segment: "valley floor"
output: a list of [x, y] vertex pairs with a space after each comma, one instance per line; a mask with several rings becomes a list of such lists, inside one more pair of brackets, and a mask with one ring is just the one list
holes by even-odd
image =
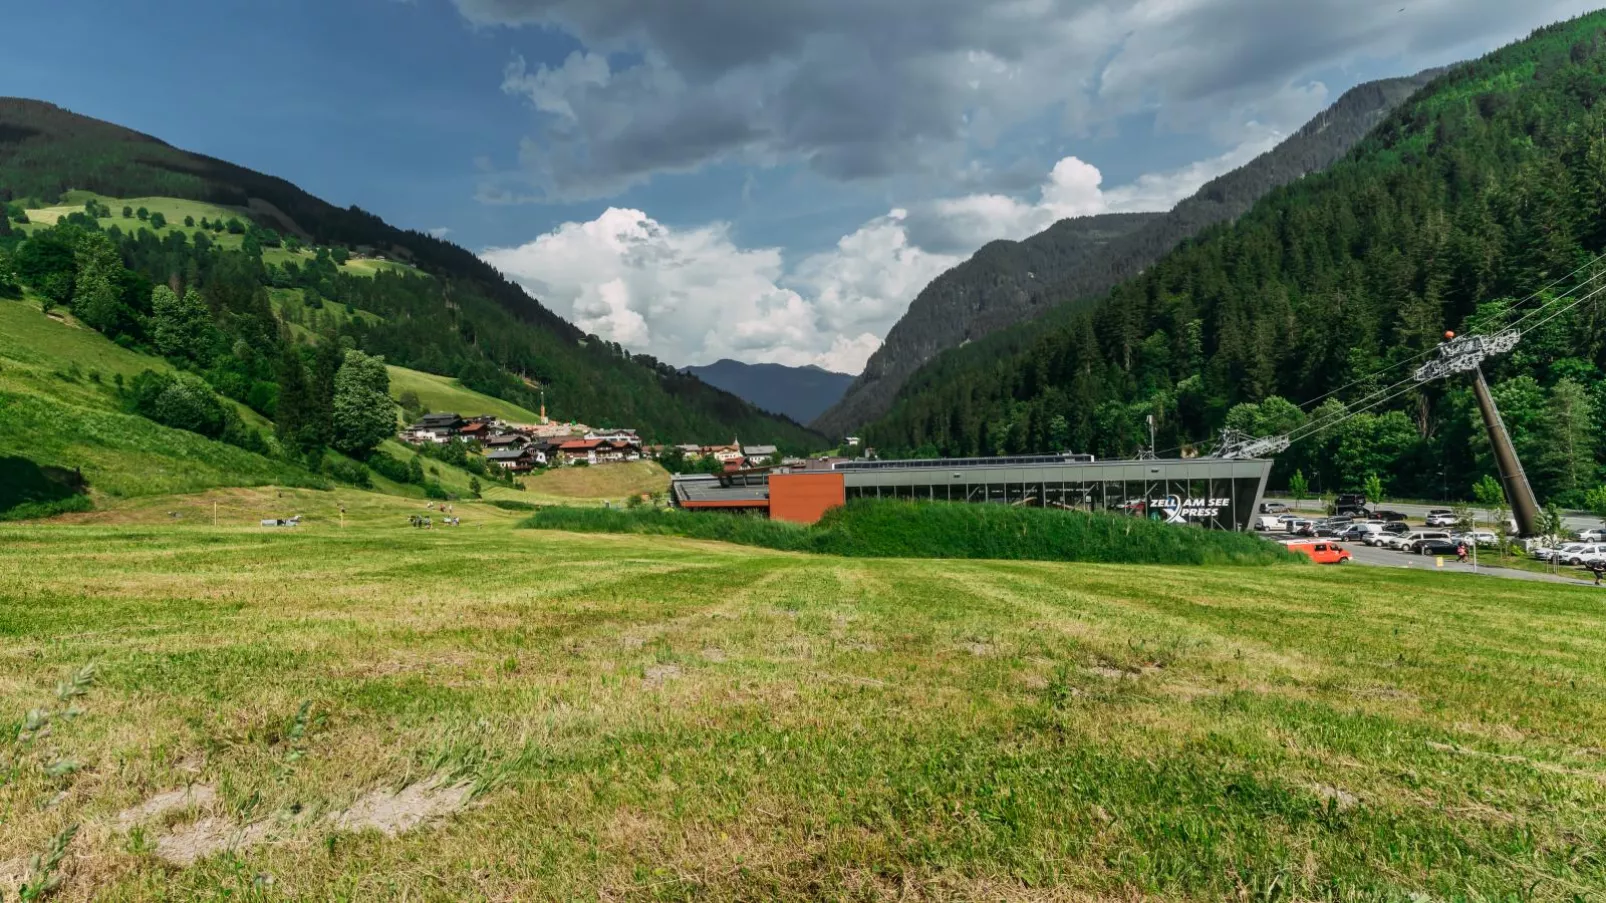
[[[522, 513], [459, 502], [460, 528], [408, 528], [424, 502], [363, 494], [226, 490], [72, 516], [78, 523], [0, 524], [0, 879], [7, 900], [54, 857], [61, 899], [285, 898], [1218, 900], [1223, 899], [1587, 899], [1606, 889], [1606, 619], [1598, 590], [1374, 569], [1146, 567], [808, 557], [693, 541], [511, 529]], [[300, 528], [261, 528], [259, 517], [299, 514]]]

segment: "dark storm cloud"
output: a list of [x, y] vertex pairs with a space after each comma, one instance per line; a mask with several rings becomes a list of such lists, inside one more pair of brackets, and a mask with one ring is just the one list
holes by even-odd
[[454, 0], [466, 19], [481, 27], [537, 25], [568, 31], [588, 49], [555, 67], [511, 66], [503, 89], [528, 98], [538, 111], [536, 130], [521, 155], [545, 193], [561, 197], [608, 195], [661, 171], [688, 171], [722, 158], [761, 164], [802, 160], [827, 177], [843, 179], [953, 171], [1012, 127], [1056, 111], [1070, 131], [1081, 131], [1140, 110], [1155, 109], [1171, 128], [1191, 129], [1285, 116], [1290, 128], [1312, 112], [1297, 82], [1317, 71], [1364, 56], [1436, 63], [1435, 54], [1485, 46], [1589, 7], [1577, 0], [1035, 0]]

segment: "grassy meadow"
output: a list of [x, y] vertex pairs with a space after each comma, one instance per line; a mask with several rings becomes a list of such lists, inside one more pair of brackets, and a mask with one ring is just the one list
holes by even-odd
[[[65, 313], [44, 314], [38, 299], [30, 296], [20, 300], [0, 300], [0, 514], [20, 504], [39, 503], [38, 492], [51, 495], [50, 480], [41, 478], [40, 468], [82, 473], [90, 496], [99, 502], [197, 492], [217, 487], [279, 485], [328, 486], [331, 481], [293, 465], [123, 412], [116, 384], [147, 369], [170, 373], [173, 368], [167, 361], [122, 348]], [[450, 492], [468, 497], [471, 477], [465, 470], [425, 458], [425, 472]], [[423, 488], [391, 482], [374, 474], [374, 487], [393, 494], [420, 499]], [[523, 492], [484, 481], [487, 498], [523, 498]], [[242, 405], [235, 405], [246, 423], [264, 431], [273, 428], [265, 418]], [[386, 440], [379, 448], [402, 461], [416, 454], [397, 440]]]
[[[608, 501], [622, 503], [630, 497], [663, 493], [668, 489], [670, 474], [655, 461], [639, 461], [582, 467], [572, 466], [552, 467], [521, 478], [529, 499], [536, 502], [552, 500], [575, 501], [581, 500], [597, 502]], [[594, 510], [605, 516], [610, 513], [603, 508], [581, 509]]]
[[[113, 215], [97, 219], [103, 229], [115, 225], [125, 232], [137, 232], [141, 227], [162, 238], [175, 230], [189, 236], [198, 230], [201, 219], [212, 221], [237, 219], [244, 223], [250, 219], [247, 211], [203, 202], [166, 197], [117, 198], [80, 190], [67, 192], [64, 204], [36, 207], [25, 207], [30, 222], [16, 226], [25, 232], [55, 226], [60, 219], [74, 213], [83, 213], [86, 201], [95, 200], [109, 207]], [[396, 261], [369, 259], [353, 259], [341, 267], [342, 271], [355, 276], [372, 276], [379, 272], [416, 273], [416, 268]], [[263, 262], [281, 265], [287, 262], [304, 263], [315, 259], [315, 252], [306, 249], [295, 251], [280, 247], [263, 249]], [[137, 218], [124, 218], [120, 212], [125, 205], [137, 210], [143, 206], [150, 214], [161, 212], [167, 223], [159, 228]], [[208, 232], [214, 244], [223, 249], [238, 250], [244, 237], [226, 232]], [[193, 217], [198, 226], [185, 227], [185, 216]]]
[[539, 414], [515, 404], [469, 389], [454, 378], [388, 364], [391, 396], [399, 399], [403, 393], [411, 391], [416, 394], [423, 406], [433, 412], [454, 412], [466, 417], [493, 415], [512, 423], [531, 424], [539, 422]]
[[[462, 528], [414, 530], [405, 521], [425, 503], [365, 493], [221, 489], [203, 495], [131, 502], [42, 524], [0, 525], [0, 889], [55, 884], [55, 898], [791, 900], [1585, 900], [1605, 889], [1606, 623], [1598, 590], [1382, 569], [1117, 565], [819, 557], [669, 537], [512, 529], [524, 513], [459, 502]], [[265, 511], [308, 518], [296, 529], [256, 527]]]

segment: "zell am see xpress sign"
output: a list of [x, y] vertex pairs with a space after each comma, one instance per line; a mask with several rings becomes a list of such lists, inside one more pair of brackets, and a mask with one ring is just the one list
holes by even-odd
[[1161, 499], [1151, 500], [1151, 510], [1164, 516], [1167, 523], [1184, 523], [1191, 520], [1206, 520], [1220, 517], [1222, 509], [1231, 507], [1231, 500], [1224, 498], [1184, 498], [1175, 494]]

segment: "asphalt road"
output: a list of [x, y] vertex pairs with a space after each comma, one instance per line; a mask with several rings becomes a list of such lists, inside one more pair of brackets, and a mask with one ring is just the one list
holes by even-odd
[[[1375, 507], [1396, 511], [1415, 520], [1423, 520], [1431, 509], [1436, 508], [1451, 507], [1447, 505], [1417, 505], [1401, 503], [1385, 502]], [[1591, 515], [1563, 514], [1564, 527], [1575, 532], [1585, 529], [1603, 527], [1600, 519]], [[1487, 523], [1493, 520], [1493, 513], [1482, 509], [1475, 509], [1477, 517], [1481, 523]], [[1266, 497], [1264, 502], [1278, 502], [1293, 507], [1293, 499]], [[1318, 504], [1306, 499], [1306, 505]]]
[[[1387, 567], [1448, 572], [1474, 573], [1472, 564], [1459, 564], [1453, 556], [1445, 557], [1441, 568], [1433, 557], [1386, 550], [1367, 546], [1361, 543], [1343, 543], [1343, 547], [1353, 555], [1353, 564], [1377, 567]], [[1576, 568], [1562, 567], [1559, 574], [1539, 573], [1509, 568], [1478, 566], [1475, 573], [1505, 579], [1573, 584], [1593, 584], [1593, 576]]]
[[[1435, 571], [1443, 573], [1474, 573], [1495, 578], [1537, 582], [1546, 582], [1576, 585], [1593, 585], [1593, 576], [1579, 569], [1563, 567], [1558, 574], [1540, 573], [1510, 568], [1464, 565], [1457, 562], [1453, 556], [1444, 557], [1441, 566], [1433, 556], [1425, 556], [1371, 547], [1359, 542], [1338, 544], [1352, 554], [1351, 566], [1382, 567]], [[1281, 533], [1262, 534], [1273, 541], [1295, 538]], [[1318, 542], [1331, 540], [1317, 539]]]

